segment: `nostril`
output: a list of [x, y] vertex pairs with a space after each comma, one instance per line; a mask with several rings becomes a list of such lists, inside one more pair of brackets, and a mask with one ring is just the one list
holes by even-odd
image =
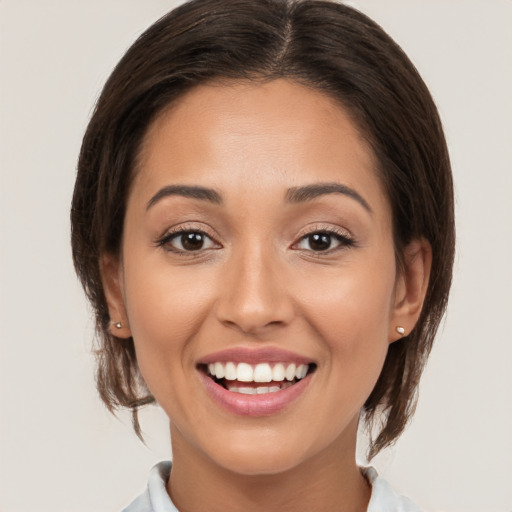
[[217, 302], [215, 314], [217, 318], [225, 327], [237, 330], [244, 334], [252, 336], [268, 332], [269, 329], [273, 329], [288, 325], [293, 319], [295, 313], [293, 303], [287, 293], [276, 284], [275, 275], [272, 279], [255, 275], [252, 270], [249, 277], [237, 279], [234, 283], [227, 282], [223, 288], [223, 293]]
[[248, 336], [257, 336], [273, 328], [277, 328], [285, 325], [286, 323], [280, 320], [274, 320], [266, 321], [269, 319], [262, 316], [258, 317], [255, 315], [248, 316], [241, 315], [240, 317], [234, 320], [226, 319], [221, 321], [224, 326], [237, 331]]

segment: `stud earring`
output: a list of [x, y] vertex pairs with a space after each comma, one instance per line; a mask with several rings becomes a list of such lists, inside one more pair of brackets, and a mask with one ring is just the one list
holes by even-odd
[[122, 323], [120, 322], [118, 322], [114, 324], [117, 329], [121, 329], [122, 327]]
[[397, 333], [401, 335], [402, 336], [406, 335], [405, 334], [405, 330], [404, 327], [400, 326], [397, 326], [396, 329]]

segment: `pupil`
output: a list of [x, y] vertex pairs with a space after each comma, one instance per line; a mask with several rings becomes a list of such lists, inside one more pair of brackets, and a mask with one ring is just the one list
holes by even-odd
[[202, 248], [204, 242], [202, 234], [198, 233], [189, 233], [182, 235], [181, 240], [182, 246], [187, 250], [197, 250]]
[[310, 246], [313, 250], [320, 251], [329, 249], [331, 244], [331, 240], [330, 235], [321, 233], [317, 233], [310, 236]]

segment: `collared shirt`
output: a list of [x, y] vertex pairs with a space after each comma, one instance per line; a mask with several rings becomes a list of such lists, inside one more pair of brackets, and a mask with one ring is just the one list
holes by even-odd
[[[171, 468], [171, 462], [165, 461], [154, 466], [150, 472], [148, 483], [146, 490], [127, 507], [121, 512], [179, 512], [171, 500], [166, 490], [166, 484], [170, 474]], [[421, 512], [421, 509], [408, 498], [397, 494], [386, 480], [379, 476], [373, 467], [366, 467], [361, 470], [369, 482], [372, 488], [371, 498], [368, 505], [367, 512]]]

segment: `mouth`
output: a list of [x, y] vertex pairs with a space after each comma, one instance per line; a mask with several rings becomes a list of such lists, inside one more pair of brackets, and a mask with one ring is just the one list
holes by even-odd
[[219, 386], [232, 393], [247, 395], [266, 395], [282, 391], [295, 385], [316, 371], [316, 363], [302, 363], [298, 364], [291, 362], [260, 362], [256, 364], [251, 364], [247, 362], [215, 361], [208, 364], [201, 364], [197, 367], [201, 372]]

